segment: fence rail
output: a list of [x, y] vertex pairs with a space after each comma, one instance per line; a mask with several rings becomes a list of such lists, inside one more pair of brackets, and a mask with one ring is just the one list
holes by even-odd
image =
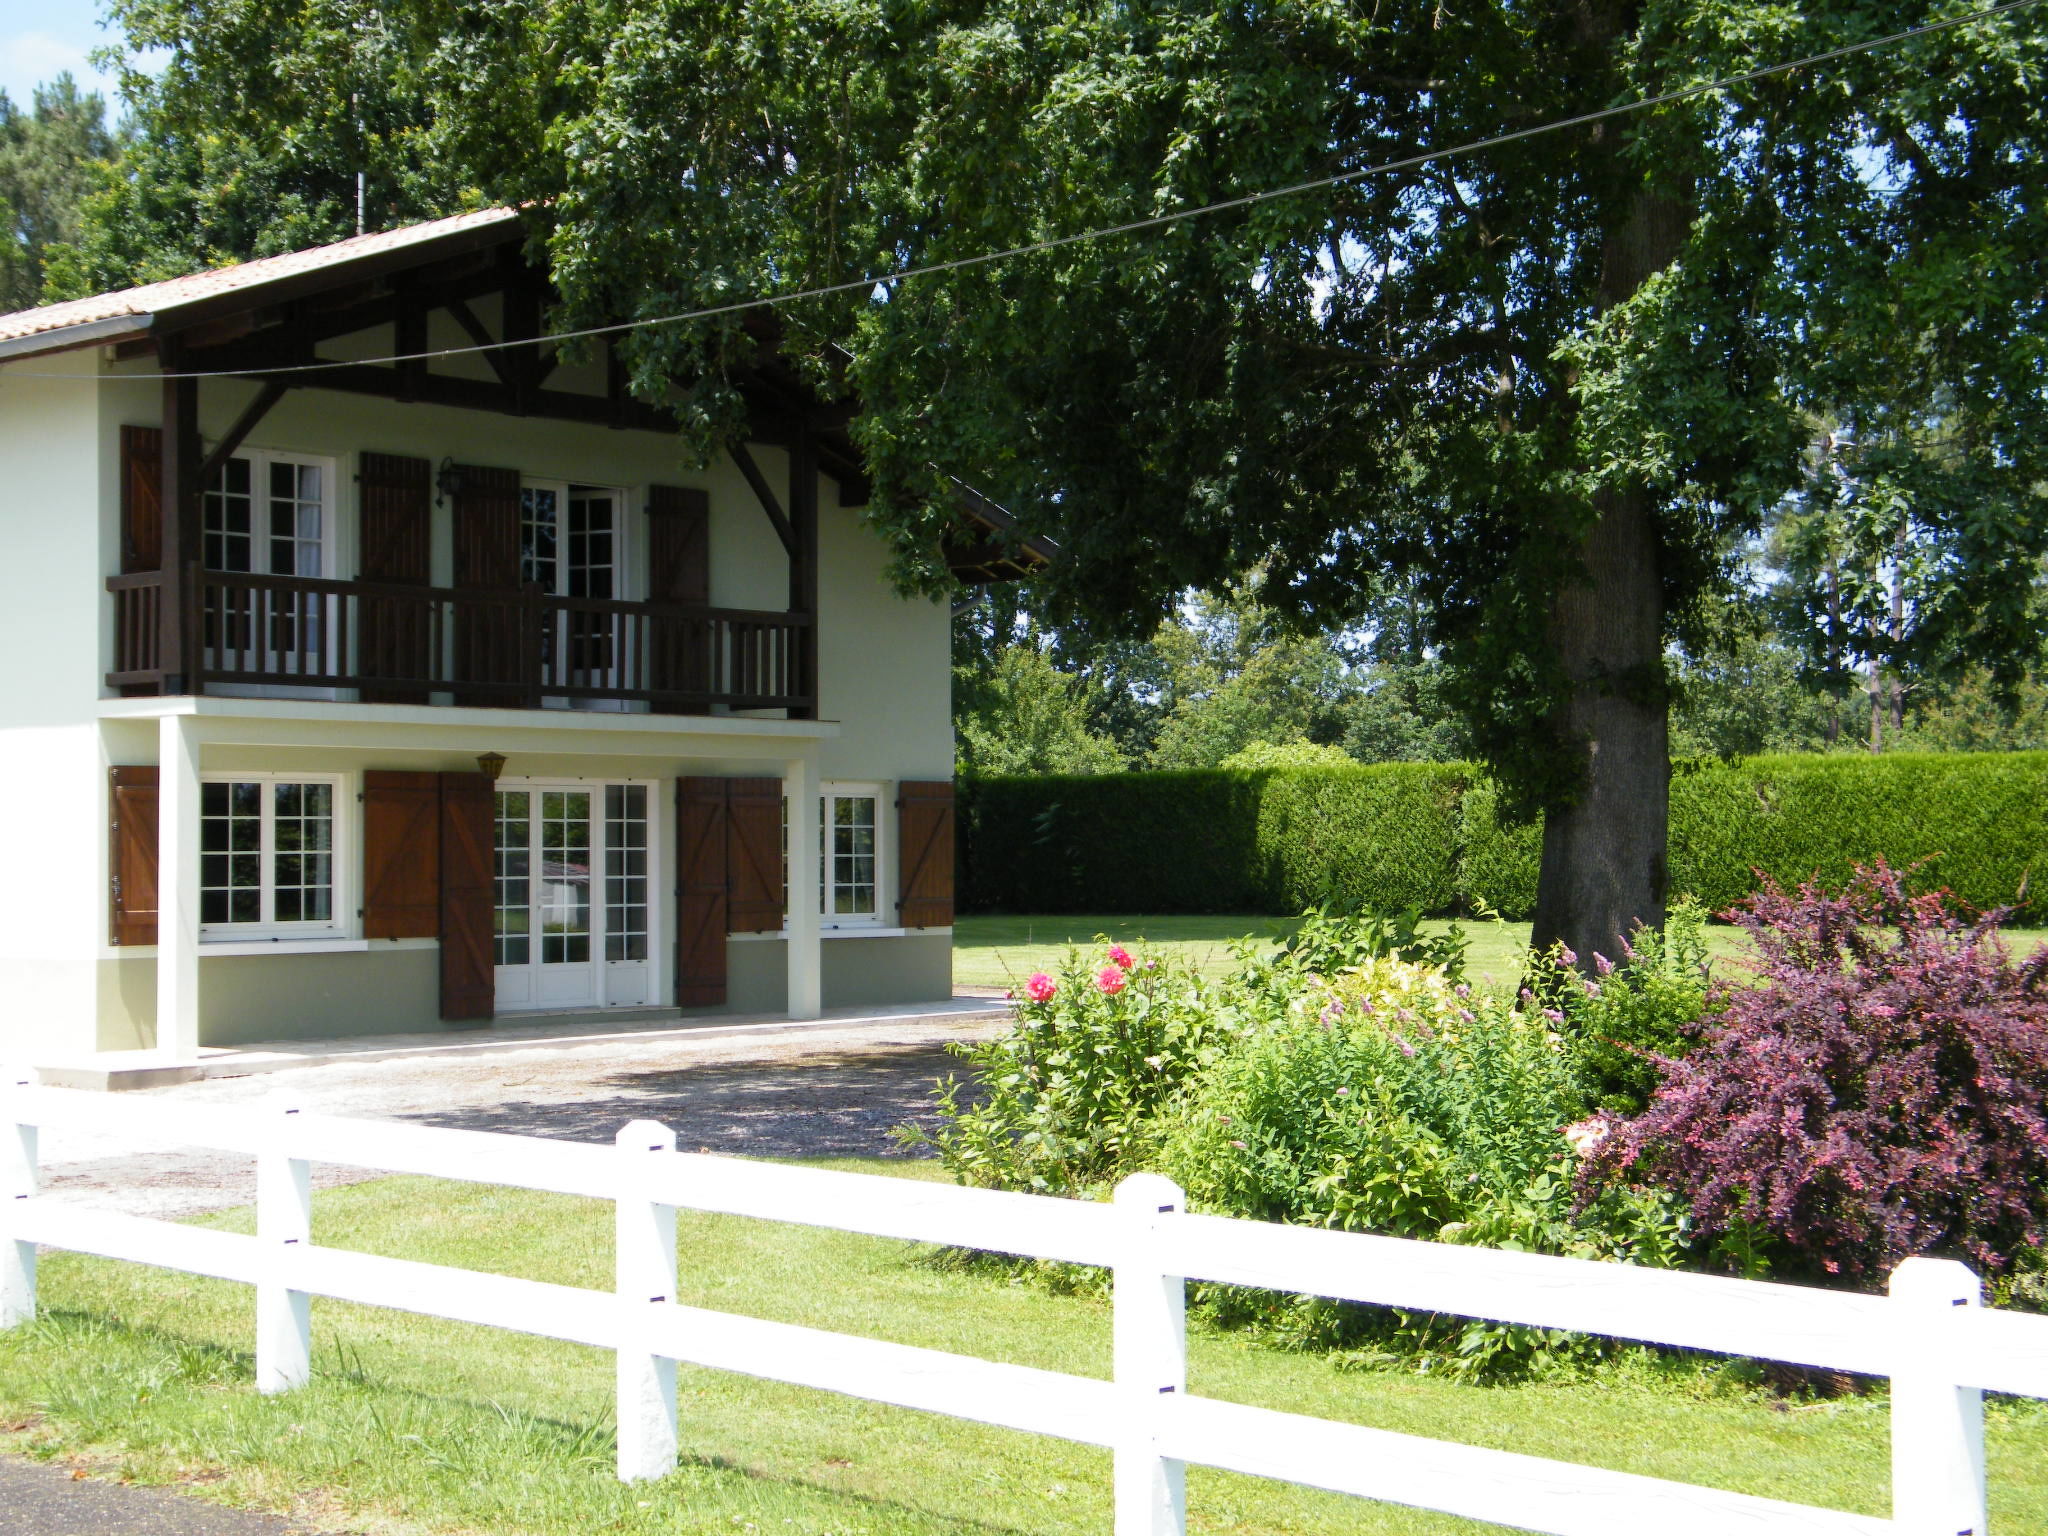
[[[1985, 1536], [1982, 1389], [2048, 1398], [2048, 1319], [1982, 1310], [1976, 1276], [1953, 1261], [1906, 1260], [1883, 1297], [1192, 1215], [1174, 1184], [1153, 1174], [1127, 1178], [1107, 1205], [681, 1154], [666, 1127], [635, 1120], [608, 1147], [314, 1115], [281, 1101], [251, 1109], [205, 1108], [43, 1087], [16, 1070], [0, 1075], [0, 1327], [34, 1318], [39, 1244], [241, 1282], [257, 1288], [257, 1386], [268, 1393], [293, 1389], [311, 1376], [310, 1298], [338, 1299], [613, 1349], [618, 1355], [618, 1475], [627, 1482], [666, 1475], [677, 1461], [675, 1363], [685, 1362], [1109, 1448], [1113, 1454], [1117, 1536], [1179, 1536], [1185, 1529], [1184, 1466], [1195, 1463], [1561, 1536]], [[1190, 1396], [1186, 1389], [1184, 1291], [1191, 1278], [1464, 1315], [1891, 1377], [1893, 1516], [1881, 1519]], [[675, 1302], [677, 1209], [722, 1213], [1108, 1267], [1113, 1273], [1113, 1379], [1093, 1379], [685, 1306]], [[310, 1165], [316, 1161], [597, 1198], [615, 1205], [616, 1287], [607, 1293], [324, 1247], [312, 1243]], [[115, 1129], [255, 1155], [258, 1165], [257, 1231], [253, 1237], [52, 1203], [37, 1194], [37, 1132], [43, 1126]]]

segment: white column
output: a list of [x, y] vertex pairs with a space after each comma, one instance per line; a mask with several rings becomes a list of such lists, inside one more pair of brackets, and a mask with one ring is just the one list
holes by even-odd
[[1891, 1440], [1894, 1523], [1901, 1536], [1984, 1536], [1986, 1528], [1985, 1458], [1982, 1392], [1958, 1386], [1946, 1365], [1945, 1322], [1959, 1310], [1981, 1306], [1981, 1281], [1966, 1265], [1950, 1260], [1908, 1258], [1893, 1271], [1888, 1289], [1898, 1315], [1892, 1329], [1900, 1357], [1891, 1379]]
[[1183, 1536], [1185, 1529], [1185, 1463], [1159, 1455], [1157, 1439], [1162, 1404], [1186, 1392], [1185, 1279], [1167, 1272], [1160, 1253], [1159, 1227], [1184, 1209], [1183, 1191], [1171, 1181], [1157, 1174], [1135, 1174], [1118, 1183], [1114, 1196], [1122, 1239], [1113, 1278], [1113, 1380], [1122, 1404], [1122, 1435], [1113, 1450], [1114, 1536]]
[[158, 910], [156, 1048], [176, 1061], [197, 1060], [199, 1044], [198, 940], [199, 928], [199, 745], [195, 720], [185, 715], [165, 715], [159, 720]]
[[32, 1069], [11, 1067], [0, 1073], [0, 1328], [11, 1328], [34, 1320], [36, 1312], [36, 1282], [37, 1244], [14, 1240], [7, 1231], [15, 1202], [30, 1200], [38, 1193], [38, 1127], [17, 1117], [26, 1111], [15, 1107], [37, 1081]]
[[290, 1155], [290, 1123], [302, 1111], [297, 1099], [276, 1094], [263, 1106], [270, 1121], [257, 1162], [257, 1229], [263, 1255], [263, 1272], [257, 1283], [257, 1388], [263, 1394], [281, 1393], [305, 1385], [311, 1377], [310, 1293], [289, 1287], [290, 1273], [312, 1243], [310, 1161]]
[[675, 1132], [653, 1121], [635, 1120], [617, 1131], [621, 1182], [615, 1201], [615, 1282], [619, 1307], [619, 1336], [616, 1347], [617, 1475], [623, 1483], [656, 1479], [674, 1472], [678, 1451], [676, 1361], [647, 1351], [636, 1336], [652, 1309], [673, 1303], [677, 1275], [675, 1207], [649, 1198], [646, 1172], [676, 1148]]
[[786, 944], [788, 1014], [791, 1019], [816, 1019], [822, 1015], [822, 975], [820, 934], [821, 888], [819, 775], [815, 754], [787, 760], [784, 773], [784, 789], [788, 804], [789, 839]]

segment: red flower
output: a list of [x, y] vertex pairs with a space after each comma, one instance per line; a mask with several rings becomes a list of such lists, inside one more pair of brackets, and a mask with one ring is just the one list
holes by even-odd
[[1056, 993], [1057, 985], [1046, 973], [1039, 971], [1032, 974], [1027, 980], [1025, 986], [1026, 995], [1034, 1002], [1041, 1003], [1049, 1002]]
[[1108, 958], [1119, 970], [1127, 972], [1134, 968], [1135, 962], [1133, 957], [1126, 949], [1119, 945], [1111, 945], [1108, 951]]
[[1097, 977], [1097, 986], [1106, 995], [1114, 995], [1125, 989], [1128, 983], [1123, 971], [1112, 965], [1103, 967]]

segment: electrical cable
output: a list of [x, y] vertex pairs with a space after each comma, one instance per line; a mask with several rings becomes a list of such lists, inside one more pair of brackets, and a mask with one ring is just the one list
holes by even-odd
[[[339, 368], [391, 365], [623, 334], [646, 328], [682, 324], [892, 285], [913, 279], [977, 267], [1085, 242], [1152, 230], [1189, 220], [1423, 166], [1661, 106], [1672, 105], [1743, 84], [1891, 46], [2040, 4], [2044, 0], [2004, 0], [1999, 4], [1808, 55], [1637, 100], [1345, 172], [1027, 244], [921, 266], [666, 315], [550, 333], [534, 337], [367, 358], [315, 362], [266, 368], [91, 376], [105, 379], [144, 380], [273, 377], [323, 372]], [[78, 379], [84, 375], [11, 372], [17, 378]]]

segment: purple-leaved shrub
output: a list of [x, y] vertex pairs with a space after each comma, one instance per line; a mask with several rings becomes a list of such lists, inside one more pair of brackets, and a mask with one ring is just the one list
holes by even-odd
[[1771, 882], [1726, 917], [1748, 929], [1757, 986], [1730, 988], [1698, 1049], [1683, 1058], [1660, 1058], [1663, 1082], [1642, 1115], [1613, 1123], [1582, 1169], [1582, 1191], [1628, 1181], [1661, 1185], [1689, 1205], [1697, 1234], [1731, 1263], [1838, 1285], [1875, 1289], [1900, 1259], [1921, 1253], [1962, 1258], [1993, 1278], [2007, 1275], [2048, 1236], [2048, 948], [2016, 965], [1997, 934], [2004, 911], [1963, 917], [1938, 894], [1914, 896], [1881, 860], [1833, 895], [1807, 884], [1790, 894]]

